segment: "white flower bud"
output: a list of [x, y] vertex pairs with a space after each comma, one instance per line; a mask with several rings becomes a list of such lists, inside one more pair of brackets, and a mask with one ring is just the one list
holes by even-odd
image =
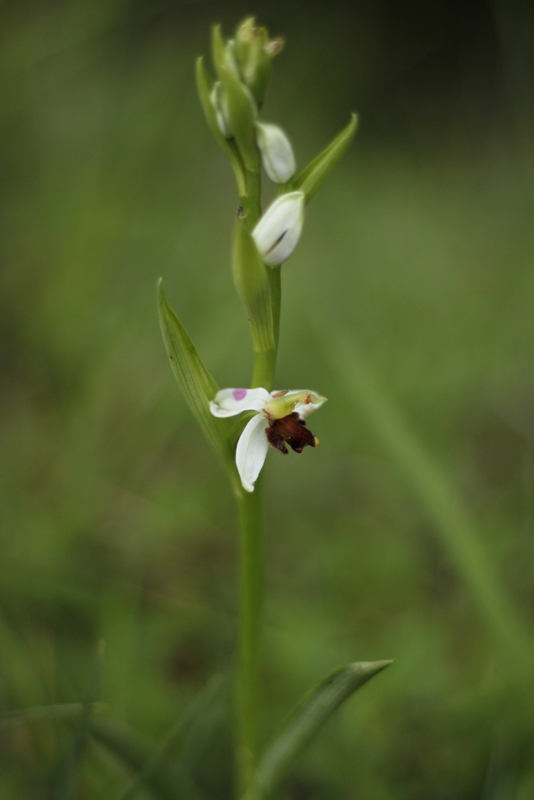
[[305, 195], [300, 190], [282, 195], [272, 203], [255, 227], [252, 233], [256, 246], [264, 263], [270, 266], [277, 266], [289, 258], [295, 248], [300, 236], [303, 224]]
[[233, 138], [234, 134], [230, 121], [227, 100], [221, 83], [218, 80], [214, 85], [210, 97], [212, 103], [215, 111], [218, 126], [224, 137], [227, 139]]
[[256, 122], [257, 138], [257, 143], [261, 152], [263, 165], [267, 174], [272, 181], [279, 184], [287, 182], [295, 174], [296, 164], [292, 148], [288, 137], [278, 126], [271, 124]]

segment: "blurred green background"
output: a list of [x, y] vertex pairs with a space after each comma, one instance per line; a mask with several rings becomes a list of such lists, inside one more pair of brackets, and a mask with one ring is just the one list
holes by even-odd
[[[289, 132], [301, 168], [345, 125], [353, 109], [362, 119], [355, 145], [309, 207], [302, 242], [284, 270], [282, 337], [276, 387], [313, 388], [331, 398], [312, 426], [322, 446], [284, 459], [272, 452], [266, 465], [267, 567], [265, 682], [268, 733], [310, 684], [340, 662], [393, 658], [398, 661], [349, 701], [306, 753], [278, 795], [286, 800], [531, 800], [534, 796], [534, 441], [533, 8], [528, 2], [326, 2], [143, 2], [135, 0], [2, 3], [1, 8], [1, 404], [0, 713], [83, 699], [101, 637], [107, 644], [98, 699], [148, 740], [158, 743], [213, 673], [232, 673], [236, 618], [236, 514], [226, 483], [171, 377], [158, 326], [154, 287], [158, 276], [221, 387], [247, 384], [252, 363], [248, 327], [230, 277], [230, 242], [237, 200], [231, 171], [207, 130], [194, 90], [194, 58], [209, 51], [209, 27], [220, 20], [227, 36], [247, 12], [286, 39], [263, 115]], [[72, 748], [70, 727], [46, 721], [0, 725], [0, 797], [4, 800], [56, 798]], [[89, 745], [69, 791], [72, 798], [117, 798], [130, 777], [96, 745]], [[209, 751], [224, 735], [205, 735], [198, 751], [222, 799], [224, 755]]]

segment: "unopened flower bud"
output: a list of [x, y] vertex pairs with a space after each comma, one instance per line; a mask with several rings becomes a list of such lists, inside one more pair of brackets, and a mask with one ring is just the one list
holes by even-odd
[[300, 236], [303, 224], [305, 196], [303, 192], [297, 191], [283, 195], [273, 202], [252, 231], [254, 241], [264, 263], [270, 266], [277, 266], [289, 258], [295, 248]]
[[285, 43], [284, 37], [278, 37], [274, 39], [267, 42], [264, 46], [264, 50], [271, 59], [275, 57], [283, 50]]
[[263, 27], [255, 27], [255, 18], [248, 18], [243, 21], [237, 29], [235, 42], [237, 59], [242, 78], [251, 91], [257, 103], [261, 106], [265, 98], [271, 76], [272, 68], [271, 62], [273, 55], [267, 52], [270, 44], [267, 29]]
[[234, 134], [231, 124], [229, 114], [228, 103], [221, 83], [218, 80], [214, 85], [210, 97], [212, 103], [215, 110], [216, 117], [218, 126], [224, 137], [227, 139], [233, 138]]
[[267, 174], [272, 181], [279, 184], [287, 182], [295, 173], [296, 165], [291, 143], [286, 135], [278, 126], [271, 124], [256, 122], [257, 142], [261, 153], [263, 165]]

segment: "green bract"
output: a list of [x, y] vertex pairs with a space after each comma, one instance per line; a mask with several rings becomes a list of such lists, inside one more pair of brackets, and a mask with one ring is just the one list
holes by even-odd
[[311, 162], [302, 171], [292, 182], [292, 188], [303, 191], [308, 202], [345, 153], [350, 145], [357, 130], [358, 118], [356, 114], [352, 114], [350, 122], [330, 144]]
[[269, 352], [275, 348], [275, 338], [273, 318], [271, 292], [267, 270], [258, 253], [251, 235], [242, 219], [237, 221], [235, 232], [232, 265], [234, 281], [237, 291], [245, 307], [249, 321], [253, 343], [254, 352]]
[[162, 281], [160, 279], [158, 287], [158, 295], [160, 326], [172, 369], [187, 402], [198, 423], [221, 460], [229, 470], [231, 476], [235, 477], [232, 462], [232, 456], [229, 446], [230, 429], [215, 422], [208, 407], [218, 391], [218, 386], [204, 365], [191, 339], [179, 318], [166, 299]]

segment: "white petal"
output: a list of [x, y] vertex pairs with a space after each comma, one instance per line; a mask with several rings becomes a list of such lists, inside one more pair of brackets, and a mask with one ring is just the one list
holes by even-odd
[[267, 265], [272, 266], [280, 264], [290, 256], [296, 245], [301, 233], [303, 221], [305, 196], [303, 192], [296, 191], [282, 195], [272, 203], [255, 227], [252, 233], [256, 246], [263, 260]]
[[254, 485], [265, 461], [269, 446], [265, 431], [269, 423], [262, 414], [257, 414], [246, 425], [237, 444], [236, 455], [236, 465], [241, 478], [242, 484], [246, 491], [253, 492]]
[[261, 411], [268, 403], [271, 397], [267, 390], [262, 388], [249, 389], [239, 388], [230, 388], [219, 391], [214, 399], [210, 404], [210, 410], [213, 415], [217, 417], [227, 417], [234, 416], [245, 411]]

